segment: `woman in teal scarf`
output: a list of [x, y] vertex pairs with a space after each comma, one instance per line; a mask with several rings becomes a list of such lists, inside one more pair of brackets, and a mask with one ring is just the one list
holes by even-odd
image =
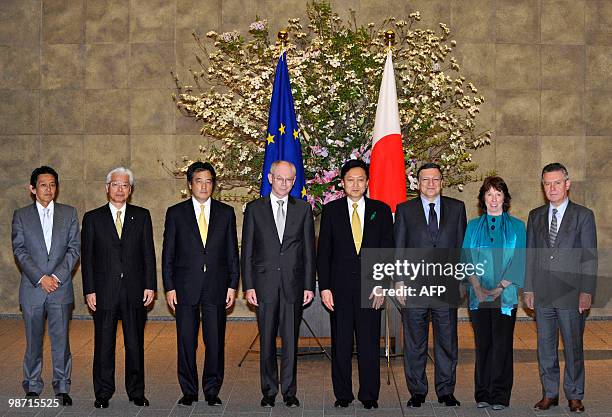
[[508, 214], [511, 197], [504, 180], [498, 177], [486, 177], [480, 189], [478, 199], [482, 216], [472, 219], [468, 224], [463, 244], [464, 252], [464, 261], [480, 266], [479, 275], [469, 276], [468, 299], [471, 319], [475, 335], [476, 349], [475, 378], [475, 399], [479, 409], [491, 406], [495, 410], [501, 410], [509, 405], [513, 380], [513, 336], [518, 300], [518, 293], [524, 282], [526, 231], [524, 222]]

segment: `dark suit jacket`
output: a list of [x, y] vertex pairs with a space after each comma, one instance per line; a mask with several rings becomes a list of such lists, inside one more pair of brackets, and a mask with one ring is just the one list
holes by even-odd
[[[72, 278], [72, 273], [79, 258], [80, 248], [79, 226], [76, 208], [54, 202], [54, 210], [51, 249], [47, 254], [42, 227], [36, 203], [17, 209], [14, 213], [12, 223], [12, 243], [14, 256], [21, 271], [21, 281], [19, 293], [19, 301], [21, 305], [41, 305], [47, 302], [61, 304], [70, 304], [74, 302]], [[48, 295], [38, 283], [43, 275], [56, 275], [60, 281], [59, 288]]]
[[[318, 242], [317, 263], [319, 290], [331, 290], [336, 304], [340, 302], [361, 288], [361, 257], [356, 251], [352, 236], [351, 223], [348, 207], [347, 197], [327, 203], [323, 208]], [[390, 208], [381, 201], [365, 198], [365, 208], [362, 248], [393, 248], [393, 220]]]
[[206, 247], [203, 246], [191, 197], [190, 199], [168, 208], [166, 214], [162, 258], [162, 272], [165, 291], [177, 290], [177, 304], [192, 305], [198, 304], [203, 293], [205, 302], [219, 305], [225, 303], [228, 288], [237, 289], [240, 276], [236, 224], [236, 218], [232, 207], [211, 198]]
[[595, 296], [598, 263], [597, 252], [597, 241], [595, 220], [593, 212], [587, 208], [569, 201], [558, 231], [554, 246], [550, 247], [549, 241], [548, 204], [542, 206], [532, 210], [529, 215], [527, 229], [527, 260], [526, 277], [524, 291], [535, 293], [535, 303], [540, 306], [566, 308], [577, 308], [579, 293], [584, 292]]
[[244, 290], [255, 289], [258, 301], [274, 300], [280, 288], [288, 303], [301, 303], [304, 289], [314, 291], [315, 277], [315, 254], [313, 214], [310, 205], [304, 201], [289, 196], [286, 215], [286, 221], [282, 244], [279, 241], [269, 196], [258, 199], [247, 204], [243, 223], [241, 265]]
[[97, 307], [104, 309], [111, 308], [114, 304], [114, 299], [119, 296], [120, 287], [123, 279], [126, 287], [129, 305], [143, 305], [143, 290], [148, 289], [156, 291], [157, 287], [156, 272], [156, 265], [151, 218], [148, 210], [127, 203], [121, 240], [118, 236], [110, 208], [106, 205], [85, 213], [83, 220], [82, 239], [82, 267], [83, 289], [84, 295], [96, 293]]
[[[426, 250], [417, 252], [411, 262], [420, 262], [423, 257], [427, 262], [445, 263], [458, 261], [463, 241], [467, 223], [465, 207], [464, 203], [458, 200], [444, 196], [440, 197], [439, 229], [436, 239], [432, 239], [428, 227], [425, 213], [420, 196], [414, 198], [397, 206], [394, 228], [394, 240], [397, 248], [420, 249], [432, 249], [429, 255]], [[448, 277], [434, 277], [427, 282], [416, 280], [413, 284], [436, 285], [445, 285], [447, 291], [441, 298], [444, 302], [454, 306], [459, 302], [459, 281]], [[446, 251], [440, 249], [458, 249]], [[397, 256], [402, 256], [400, 250]], [[416, 301], [426, 301], [424, 298]]]

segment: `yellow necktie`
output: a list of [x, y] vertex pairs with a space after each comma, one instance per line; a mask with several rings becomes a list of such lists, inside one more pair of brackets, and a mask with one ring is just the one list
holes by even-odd
[[208, 226], [205, 218], [204, 205], [205, 204], [201, 204], [200, 207], [200, 213], [198, 222], [198, 226], [203, 245], [203, 246], [207, 246], [206, 245], [208, 230]]
[[115, 224], [116, 230], [119, 238], [121, 239], [122, 235], [122, 226], [121, 215], [121, 211], [117, 211], [116, 219]]
[[352, 203], [353, 211], [351, 221], [351, 226], [353, 238], [355, 246], [357, 253], [359, 253], [362, 242], [362, 231], [361, 224], [359, 216], [357, 209], [359, 203]]

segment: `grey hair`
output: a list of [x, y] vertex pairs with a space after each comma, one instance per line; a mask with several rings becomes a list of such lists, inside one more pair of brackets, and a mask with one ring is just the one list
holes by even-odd
[[129, 183], [132, 188], [134, 185], [134, 177], [133, 173], [130, 169], [120, 166], [122, 167], [117, 167], [111, 170], [106, 176], [106, 185], [110, 184], [111, 180], [113, 174], [118, 174], [127, 175], [129, 179]]
[[289, 164], [292, 170], [293, 176], [295, 176], [297, 171], [295, 166], [292, 162], [283, 160], [275, 160], [271, 165], [269, 173], [272, 174], [274, 174], [275, 170], [278, 165], [282, 163], [286, 163]]
[[542, 170], [542, 180], [543, 182], [543, 177], [545, 173], [560, 171], [563, 173], [565, 181], [569, 180], [569, 173], [566, 167], [562, 164], [558, 162], [554, 162], [556, 163], [551, 163], [545, 166]]

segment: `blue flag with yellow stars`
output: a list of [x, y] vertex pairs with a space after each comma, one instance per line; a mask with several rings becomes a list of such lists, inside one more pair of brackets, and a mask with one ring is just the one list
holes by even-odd
[[261, 196], [268, 196], [271, 191], [271, 185], [268, 180], [268, 174], [273, 161], [282, 160], [292, 162], [296, 168], [296, 179], [290, 195], [296, 198], [306, 198], [304, 170], [299, 132], [297, 124], [286, 59], [286, 51], [279, 58], [276, 70], [270, 106], [262, 180], [260, 192]]

